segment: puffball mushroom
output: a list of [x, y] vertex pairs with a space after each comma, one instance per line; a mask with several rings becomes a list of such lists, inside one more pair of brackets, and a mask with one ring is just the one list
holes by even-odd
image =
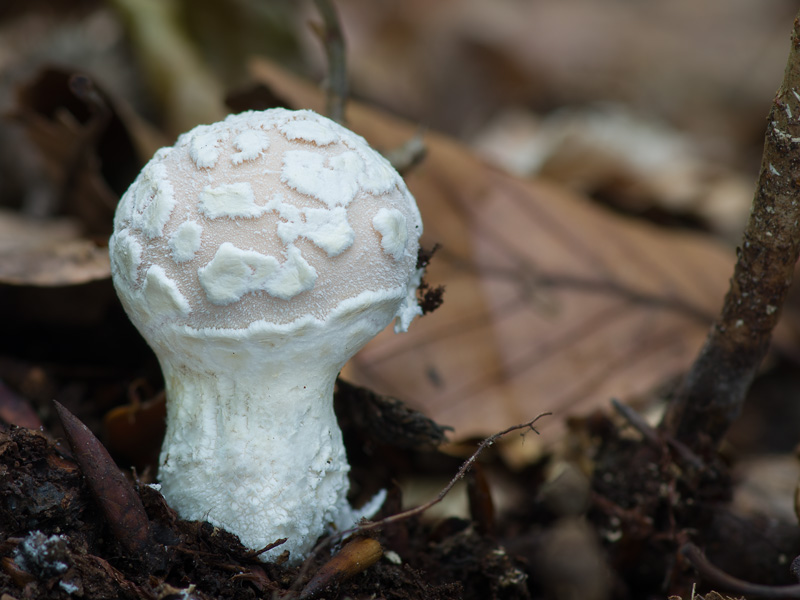
[[174, 147], [159, 149], [121, 199], [116, 212], [110, 250], [113, 282], [127, 314], [157, 355], [166, 381], [167, 429], [160, 457], [159, 477], [164, 498], [184, 520], [205, 520], [237, 535], [245, 546], [258, 550], [283, 537], [287, 542], [262, 556], [266, 560], [289, 549], [291, 561], [301, 560], [327, 528], [348, 528], [362, 516], [347, 501], [349, 467], [332, 404], [335, 377], [347, 360], [394, 319], [396, 331], [403, 331], [420, 311], [415, 294], [422, 274], [416, 265], [422, 223], [415, 201], [393, 167], [358, 135], [313, 112], [274, 109], [229, 116], [223, 122], [200, 126], [179, 137]]

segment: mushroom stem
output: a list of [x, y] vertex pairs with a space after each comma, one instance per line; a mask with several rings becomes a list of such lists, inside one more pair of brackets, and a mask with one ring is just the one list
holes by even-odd
[[[168, 397], [167, 432], [161, 454], [159, 476], [166, 501], [188, 520], [204, 520], [237, 534], [245, 546], [257, 549], [285, 536], [288, 542], [273, 551], [277, 555], [289, 548], [291, 558], [300, 559], [314, 543], [314, 533], [323, 532], [326, 527], [347, 528], [354, 523], [353, 511], [347, 501], [349, 466], [332, 405], [336, 369], [290, 373], [280, 368], [283, 363], [260, 362], [248, 357], [239, 368], [231, 368], [239, 357], [232, 353], [230, 363], [214, 371], [193, 370], [187, 363], [162, 362]], [[242, 481], [252, 482], [250, 487], [240, 485]]]
[[292, 563], [304, 558], [324, 530], [350, 528], [363, 514], [352, 509], [347, 500], [349, 466], [333, 407], [333, 394], [336, 376], [346, 361], [393, 318], [405, 290], [400, 287], [392, 292], [365, 292], [340, 304], [324, 322], [309, 317], [284, 326], [259, 321], [242, 330], [204, 329], [167, 325], [162, 328], [162, 340], [153, 344], [164, 374], [167, 397], [167, 432], [161, 451], [159, 474], [164, 498], [185, 520], [205, 520], [237, 535], [245, 546], [260, 549], [282, 537], [289, 540], [261, 557], [266, 561], [289, 549]]

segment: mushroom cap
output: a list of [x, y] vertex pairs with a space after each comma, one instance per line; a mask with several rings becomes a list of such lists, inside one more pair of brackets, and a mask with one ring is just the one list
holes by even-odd
[[234, 114], [219, 123], [200, 126], [180, 136], [173, 147], [160, 149], [123, 196], [117, 208], [110, 248], [113, 281], [127, 313], [152, 346], [166, 328], [192, 332], [225, 332], [274, 327], [283, 333], [310, 322], [321, 325], [344, 310], [351, 316], [366, 311], [373, 300], [382, 305], [381, 319], [397, 317], [402, 331], [420, 310], [414, 297], [420, 274], [416, 266], [422, 222], [415, 202], [398, 173], [358, 135], [313, 112], [275, 109]]

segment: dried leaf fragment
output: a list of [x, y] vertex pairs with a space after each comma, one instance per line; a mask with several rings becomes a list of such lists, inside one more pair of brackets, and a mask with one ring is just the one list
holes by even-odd
[[467, 475], [467, 495], [469, 503], [470, 514], [477, 529], [481, 534], [490, 536], [495, 534], [495, 509], [490, 486], [486, 473], [481, 463], [476, 461]]
[[109, 450], [116, 456], [121, 456], [128, 460], [138, 468], [143, 468], [149, 464], [156, 464], [165, 429], [166, 399], [163, 391], [152, 397], [141, 400], [133, 389], [129, 394], [132, 400], [129, 404], [118, 406], [107, 413], [103, 419], [104, 435]]
[[54, 401], [55, 406], [76, 461], [81, 468], [92, 492], [101, 508], [113, 533], [122, 546], [130, 553], [137, 556], [145, 555], [150, 545], [150, 534], [149, 521], [139, 497], [100, 442], [87, 427], [58, 402]]
[[329, 561], [320, 569], [304, 588], [300, 595], [301, 599], [311, 598], [332, 585], [349, 579], [362, 572], [377, 562], [383, 555], [383, 549], [377, 540], [370, 538], [357, 538], [350, 541]]

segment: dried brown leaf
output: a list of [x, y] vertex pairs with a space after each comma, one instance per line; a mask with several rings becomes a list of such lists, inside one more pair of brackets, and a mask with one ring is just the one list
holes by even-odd
[[94, 496], [105, 516], [109, 526], [120, 544], [131, 554], [137, 556], [144, 556], [151, 545], [149, 521], [140, 498], [99, 441], [86, 426], [59, 403], [53, 401], [76, 461], [80, 467]]
[[103, 420], [106, 444], [111, 452], [127, 459], [138, 468], [144, 468], [148, 465], [156, 464], [165, 429], [166, 407], [166, 395], [162, 392], [154, 397], [140, 401], [135, 395], [129, 404], [116, 407], [107, 413]]
[[469, 505], [470, 515], [477, 530], [483, 535], [492, 536], [495, 532], [495, 509], [490, 486], [486, 473], [481, 463], [476, 461], [466, 477], [467, 485], [467, 494]]
[[342, 582], [362, 572], [377, 562], [383, 555], [383, 549], [377, 540], [370, 538], [355, 538], [347, 543], [335, 556], [324, 565], [319, 570], [304, 588], [300, 595], [301, 599], [312, 598], [334, 584]]
[[[606, 405], [611, 397], [630, 400], [684, 371], [694, 357], [727, 286], [733, 255], [700, 236], [664, 230], [614, 215], [561, 188], [538, 181], [522, 180], [486, 165], [453, 140], [431, 133], [424, 136], [429, 155], [406, 180], [420, 207], [425, 225], [424, 243], [443, 245], [427, 272], [429, 281], [447, 286], [444, 306], [412, 327], [408, 335], [381, 334], [350, 363], [343, 374], [352, 381], [405, 400], [439, 422], [455, 427], [456, 438], [483, 436], [547, 410], [561, 416]], [[395, 148], [416, 134], [415, 127], [353, 102], [347, 113], [349, 126], [381, 150]], [[262, 60], [253, 64], [254, 77], [293, 106], [321, 110], [322, 98], [316, 89]], [[539, 424], [544, 438], [552, 440], [562, 419], [552, 418]]]

